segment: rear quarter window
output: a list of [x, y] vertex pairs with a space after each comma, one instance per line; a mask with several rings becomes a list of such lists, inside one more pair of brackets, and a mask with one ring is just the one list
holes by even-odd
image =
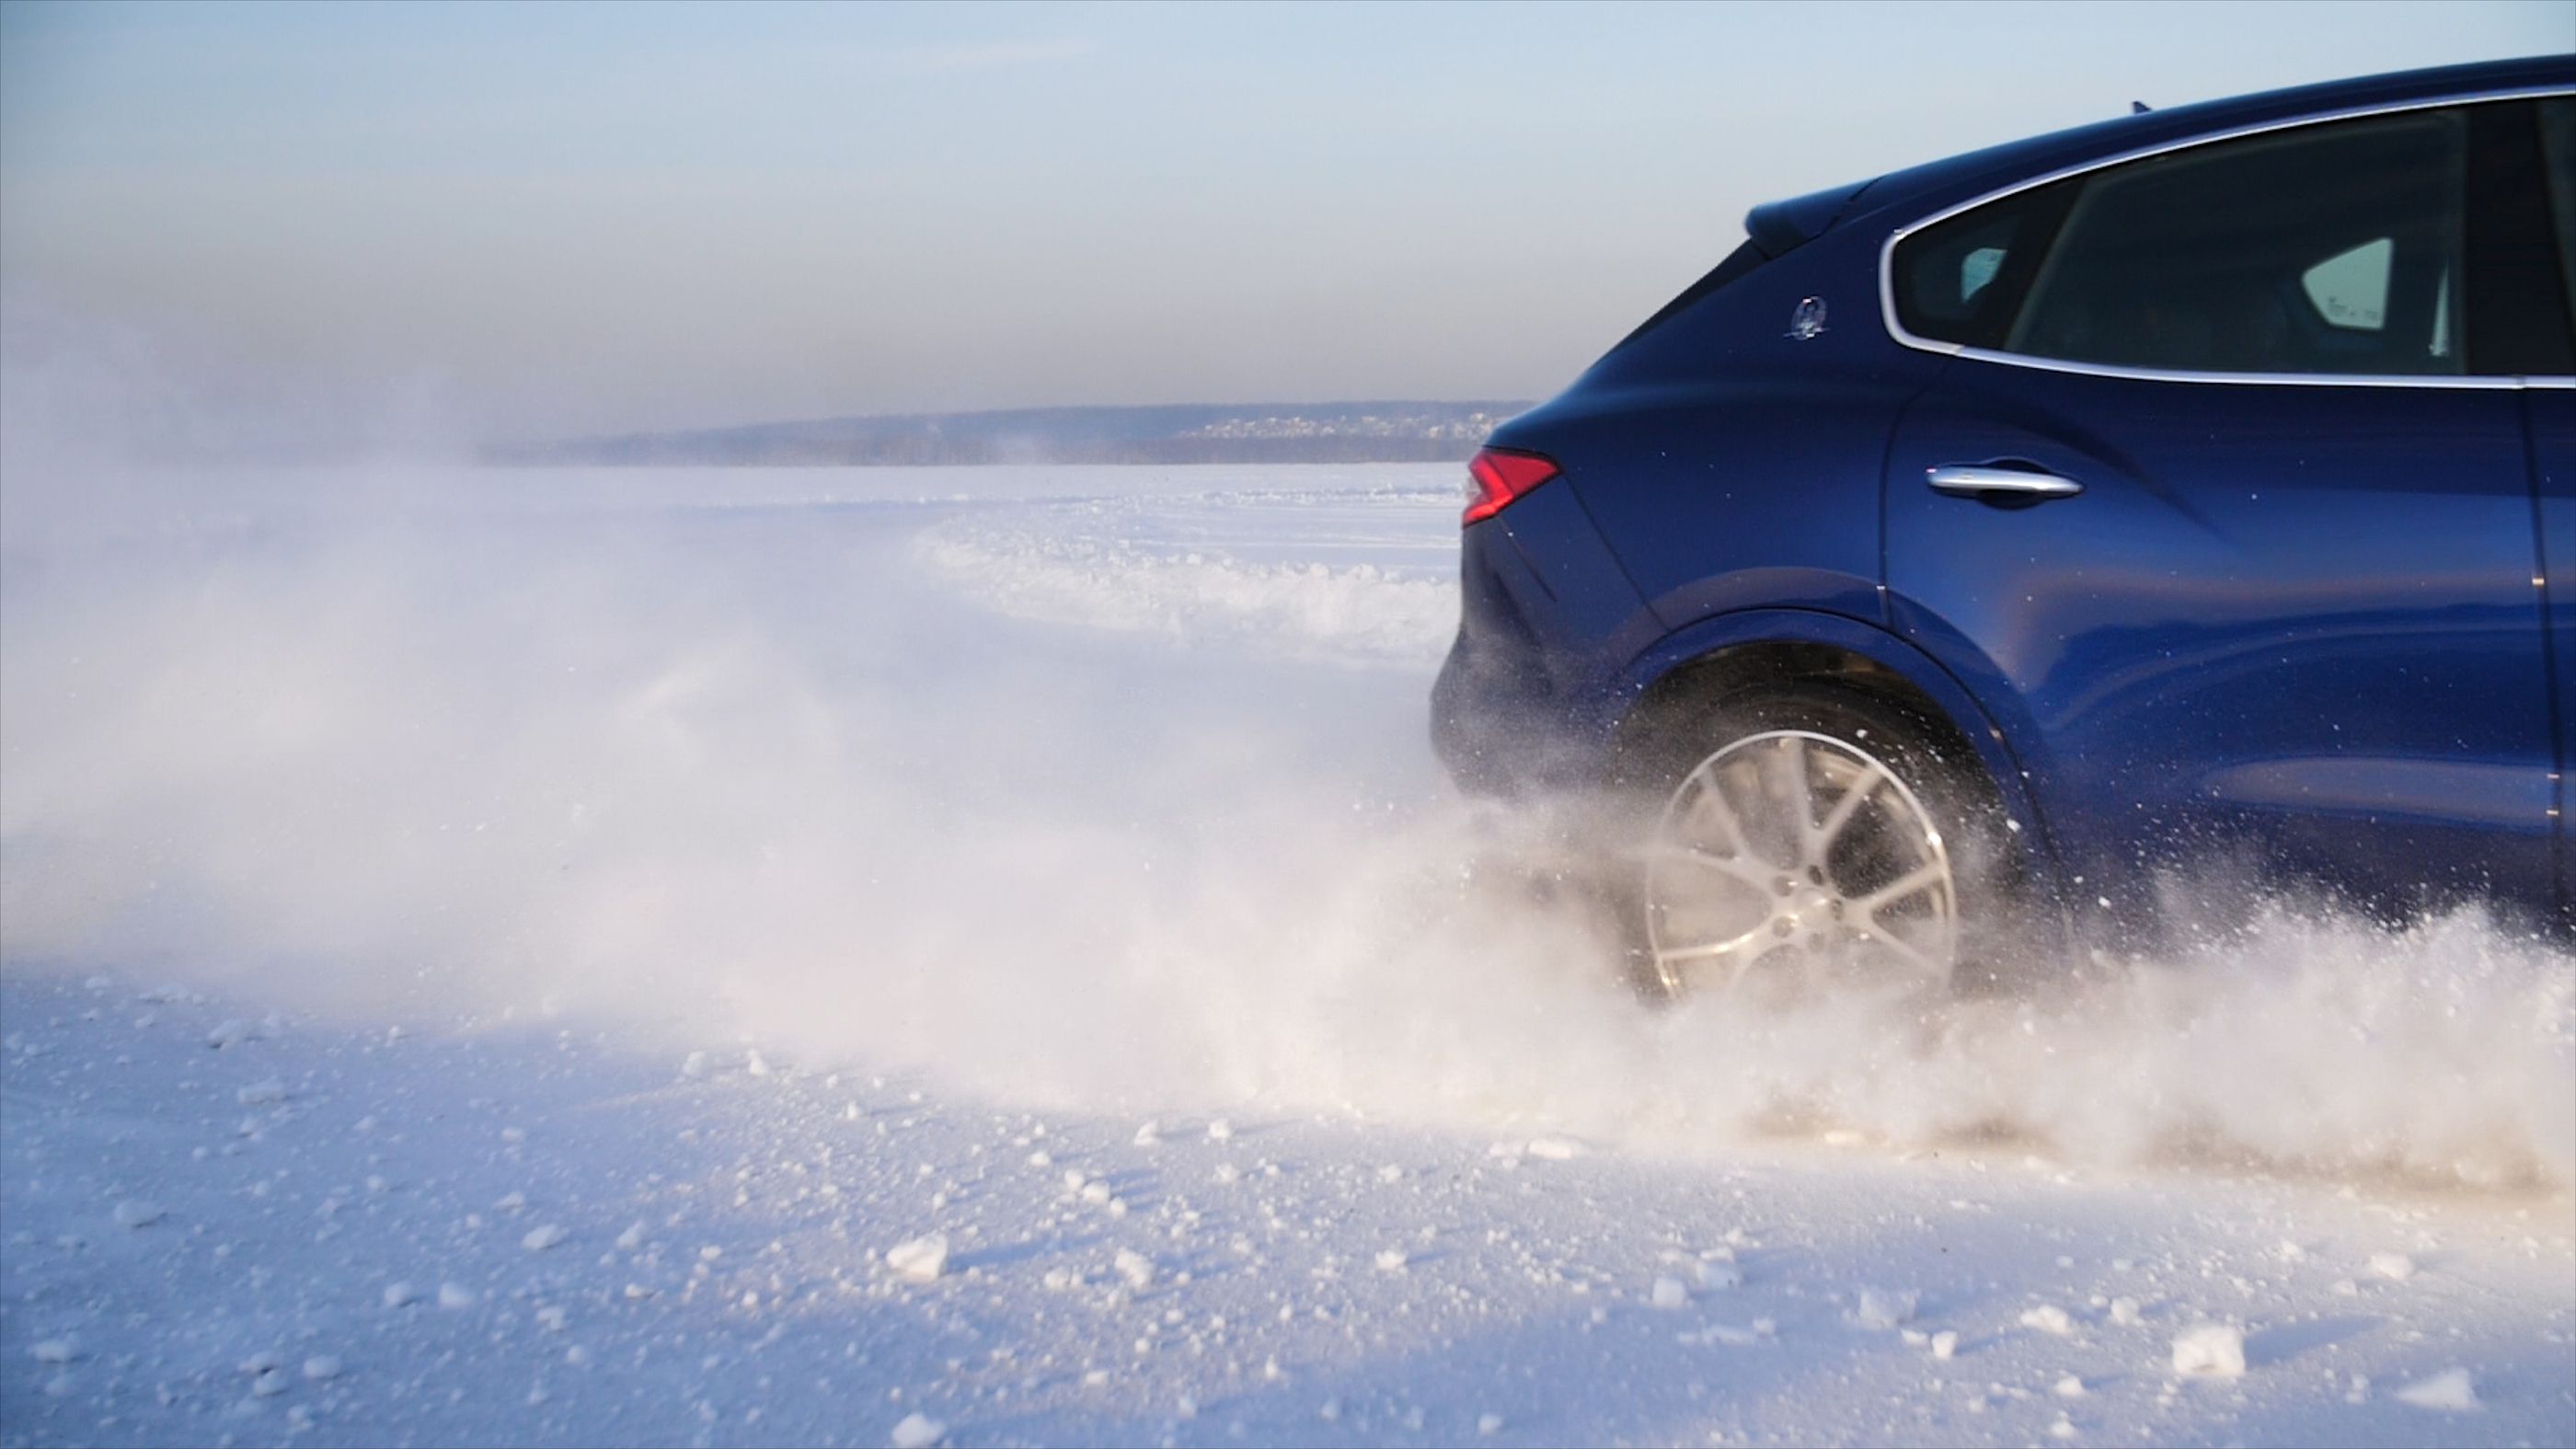
[[1898, 247], [1894, 263], [1895, 299], [1900, 323], [1917, 337], [1988, 348], [2001, 346], [2024, 297], [2037, 260], [2064, 214], [2074, 188], [2063, 183], [2017, 194], [1954, 217], [1907, 237]]

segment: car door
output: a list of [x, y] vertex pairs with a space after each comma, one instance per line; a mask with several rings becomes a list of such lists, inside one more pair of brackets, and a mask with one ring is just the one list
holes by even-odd
[[1884, 487], [1891, 621], [1968, 682], [2007, 728], [2081, 904], [2140, 902], [2175, 874], [2198, 886], [2282, 873], [2376, 903], [2410, 908], [2475, 894], [2543, 904], [2552, 896], [2557, 779], [2530, 472], [2518, 380], [2477, 372], [2467, 274], [2480, 245], [2471, 182], [2490, 127], [2480, 108], [2449, 105], [2281, 128], [2189, 145], [2029, 188], [1911, 229], [1889, 248], [1890, 325], [1904, 341], [1954, 352], [1894, 433]]
[[[2540, 100], [2534, 107], [2542, 144], [2545, 195], [2554, 234], [2558, 290], [2566, 340], [2555, 360], [2537, 360], [2523, 393], [2531, 442], [2536, 505], [2547, 600], [2559, 749], [2557, 798], [2559, 903], [2562, 915], [2576, 915], [2576, 821], [2571, 821], [2571, 807], [2576, 805], [2576, 782], [2569, 781], [2571, 759], [2576, 759], [2576, 96]], [[2546, 293], [2549, 278], [2527, 278], [2531, 292]], [[2546, 314], [2545, 301], [2532, 310]]]

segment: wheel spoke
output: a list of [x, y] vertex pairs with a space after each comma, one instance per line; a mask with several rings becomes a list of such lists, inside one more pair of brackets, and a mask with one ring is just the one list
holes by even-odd
[[1710, 771], [1699, 795], [1693, 803], [1693, 811], [1701, 817], [1714, 821], [1725, 832], [1727, 845], [1738, 858], [1752, 854], [1740, 820], [1725, 796], [1722, 783], [1716, 772]]
[[1949, 873], [1943, 861], [1935, 860], [1924, 863], [1893, 882], [1850, 903], [1860, 914], [1874, 919], [1878, 910], [1885, 906], [1947, 882]]
[[1766, 926], [1757, 926], [1736, 936], [1723, 941], [1693, 946], [1658, 949], [1654, 954], [1659, 965], [1668, 966], [1717, 958], [1733, 954], [1759, 944], [1769, 933]]
[[1816, 859], [1818, 843], [1812, 789], [1809, 778], [1809, 755], [1806, 739], [1792, 735], [1782, 739], [1780, 751], [1788, 777], [1787, 803], [1794, 823], [1793, 846], [1802, 864]]
[[1821, 863], [1860, 808], [1880, 785], [1892, 778], [1876, 760], [1870, 760], [1863, 776], [1846, 790], [1818, 826], [1816, 834], [1816, 856]]
[[1751, 1000], [1756, 990], [1762, 993], [1759, 1005], [1783, 1006], [1814, 998], [1820, 983], [1818, 960], [1810, 953], [1793, 949], [1761, 957], [1737, 968], [1726, 985], [1726, 998], [1739, 1002]]
[[1749, 861], [1743, 856], [1727, 857], [1693, 847], [1675, 845], [1656, 848], [1652, 853], [1653, 860], [1691, 866], [1724, 876], [1768, 895], [1775, 872], [1758, 862]]
[[1885, 948], [1904, 958], [1918, 971], [1928, 977], [1937, 977], [1943, 974], [1942, 967], [1928, 955], [1900, 937], [1872, 914], [1868, 921], [1870, 942]]

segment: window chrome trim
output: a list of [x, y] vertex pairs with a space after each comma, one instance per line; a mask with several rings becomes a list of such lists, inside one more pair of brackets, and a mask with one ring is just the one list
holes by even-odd
[[1878, 277], [1882, 322], [1891, 340], [1914, 350], [1984, 362], [2050, 371], [2161, 382], [2246, 385], [2484, 389], [2535, 387], [2576, 387], [2576, 377], [2489, 375], [2412, 375], [2301, 373], [2247, 373], [2145, 368], [2025, 355], [1920, 337], [1900, 324], [1894, 296], [1893, 253], [1909, 236], [1956, 216], [2019, 193], [2129, 162], [2260, 134], [2358, 118], [2481, 103], [2576, 96], [2576, 88], [2549, 84], [2370, 105], [2252, 124], [2168, 141], [2090, 160], [2020, 180], [1921, 217], [1891, 231], [1879, 249]]
[[[2151, 381], [2246, 385], [2414, 387], [2418, 388], [2513, 389], [2549, 380], [2510, 375], [2404, 375], [2361, 373], [2263, 373], [2167, 370], [2047, 358], [1972, 347], [1963, 344], [1913, 343], [1922, 349], [1974, 360], [2051, 371]], [[2576, 386], [2576, 378], [2558, 379], [2567, 386]]]

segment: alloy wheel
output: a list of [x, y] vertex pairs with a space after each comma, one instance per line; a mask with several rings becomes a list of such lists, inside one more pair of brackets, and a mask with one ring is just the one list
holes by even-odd
[[1887, 763], [1849, 741], [1805, 730], [1773, 730], [1740, 738], [1707, 757], [1685, 777], [1666, 803], [1649, 848], [1646, 872], [1646, 923], [1655, 974], [1668, 993], [1708, 991], [1784, 1006], [1825, 992], [1903, 994], [1948, 982], [1956, 961], [1958, 935], [1958, 891], [1941, 831], [1919, 798]]

